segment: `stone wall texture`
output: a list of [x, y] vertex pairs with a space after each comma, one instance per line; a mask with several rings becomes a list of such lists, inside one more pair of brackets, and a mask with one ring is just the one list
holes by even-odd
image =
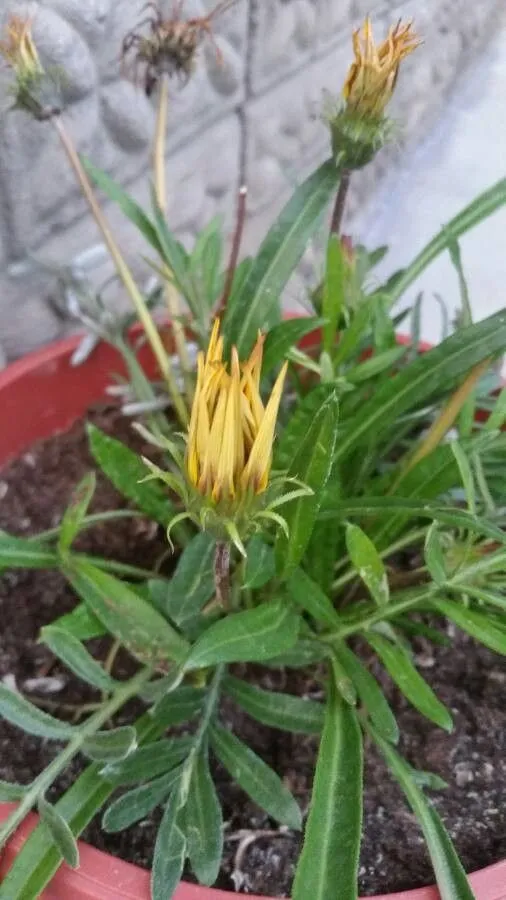
[[[413, 18], [425, 45], [405, 62], [391, 110], [400, 123], [399, 138], [355, 179], [349, 215], [366, 205], [378, 181], [402, 151], [422, 135], [442, 111], [462, 69], [480, 52], [493, 32], [504, 0], [407, 0], [242, 0], [215, 20], [215, 39], [224, 59], [218, 66], [215, 49], [209, 39], [202, 45], [197, 72], [185, 87], [171, 86], [167, 167], [170, 225], [182, 240], [191, 241], [198, 229], [216, 214], [222, 215], [227, 233], [231, 230], [238, 186], [246, 182], [249, 190], [245, 250], [252, 250], [297, 181], [328, 154], [328, 134], [320, 116], [324, 88], [338, 94], [351, 57], [350, 32], [370, 12], [378, 37], [399, 17]], [[88, 271], [99, 285], [112, 273], [101, 252], [100, 239], [77, 188], [50, 123], [37, 123], [9, 106], [7, 73], [0, 71], [0, 365], [74, 328], [60, 295], [70, 265], [86, 260]], [[153, 103], [120, 72], [119, 53], [123, 35], [148, 14], [139, 0], [1, 0], [0, 28], [11, 12], [31, 14], [33, 30], [43, 61], [64, 71], [65, 121], [80, 151], [114, 175], [138, 200], [148, 198], [148, 163], [155, 116]], [[148, 277], [139, 237], [113, 206], [104, 206], [134, 271], [141, 279]], [[185, 0], [184, 15], [202, 15], [214, 5], [214, 0]], [[161, 10], [168, 15], [172, 0]]]

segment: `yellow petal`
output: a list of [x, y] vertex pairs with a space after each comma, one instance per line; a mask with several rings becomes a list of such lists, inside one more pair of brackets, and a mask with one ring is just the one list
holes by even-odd
[[197, 434], [200, 399], [202, 395], [204, 364], [204, 354], [200, 352], [197, 358], [197, 379], [188, 432], [186, 458], [186, 464], [188, 473], [190, 480], [193, 484], [197, 484], [198, 478], [198, 461]]
[[271, 395], [267, 404], [263, 418], [242, 476], [241, 483], [244, 490], [252, 488], [256, 494], [262, 492], [267, 486], [272, 457], [272, 449], [278, 411], [288, 364], [285, 362], [274, 385]]

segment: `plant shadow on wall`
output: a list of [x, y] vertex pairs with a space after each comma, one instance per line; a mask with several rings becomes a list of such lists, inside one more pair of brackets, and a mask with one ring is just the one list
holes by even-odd
[[[217, 758], [244, 792], [275, 821], [291, 829], [303, 829], [302, 812], [285, 783], [250, 747], [223, 726], [221, 703], [226, 696], [260, 723], [297, 733], [321, 735], [310, 807], [292, 889], [293, 900], [327, 900], [356, 898], [361, 833], [364, 747], [375, 745], [401, 787], [425, 837], [442, 898], [464, 900], [474, 896], [446, 829], [424, 792], [441, 781], [410, 766], [399, 752], [399, 726], [369, 663], [373, 654], [411, 704], [440, 729], [452, 730], [452, 717], [414, 665], [412, 639], [440, 640], [449, 623], [499, 654], [506, 653], [504, 425], [506, 390], [500, 390], [495, 366], [506, 345], [506, 313], [472, 324], [458, 238], [506, 202], [506, 180], [496, 184], [455, 217], [408, 266], [384, 284], [372, 286], [371, 270], [385, 250], [369, 252], [339, 234], [349, 182], [381, 149], [394, 130], [385, 112], [403, 59], [420, 44], [411, 25], [397, 24], [377, 46], [369, 19], [353, 37], [354, 58], [340, 100], [326, 107], [332, 154], [293, 194], [254, 258], [239, 261], [246, 192], [239, 194], [237, 224], [228, 264], [223, 263], [223, 237], [215, 221], [208, 224], [189, 251], [175, 239], [166, 222], [165, 147], [169, 78], [191, 78], [201, 42], [212, 39], [212, 22], [226, 2], [203, 18], [186, 19], [179, 1], [167, 21], [148, 3], [147, 20], [125, 38], [124, 50], [144, 91], [157, 96], [158, 114], [153, 144], [153, 187], [150, 209], [143, 209], [103, 172], [79, 155], [65, 127], [57, 74], [43, 66], [32, 37], [30, 19], [12, 18], [0, 49], [11, 69], [14, 104], [56, 131], [107, 247], [158, 369], [158, 381], [147, 379], [128, 322], [110, 317], [100, 297], [85, 298], [80, 314], [87, 327], [122, 353], [129, 381], [117, 391], [135, 429], [154, 450], [148, 459], [90, 425], [90, 449], [98, 466], [141, 515], [165, 529], [176, 567], [170, 576], [126, 567], [122, 579], [114, 562], [76, 551], [76, 537], [109, 515], [89, 512], [97, 482], [93, 471], [79, 483], [59, 526], [28, 540], [0, 533], [0, 568], [59, 568], [75, 593], [75, 610], [42, 629], [41, 639], [56, 657], [97, 692], [93, 713], [73, 722], [49, 714], [18, 692], [0, 684], [0, 713], [12, 725], [64, 746], [31, 784], [0, 783], [0, 799], [17, 803], [0, 829], [3, 846], [34, 807], [42, 819], [0, 885], [1, 900], [37, 898], [62, 862], [79, 865], [78, 835], [104, 806], [103, 829], [120, 831], [162, 806], [163, 813], [153, 852], [152, 897], [166, 900], [177, 890], [186, 860], [200, 883], [212, 884], [218, 876], [223, 847], [223, 816], [209, 761]], [[420, 299], [412, 307], [412, 342], [399, 345], [395, 330], [406, 314], [396, 316], [394, 306], [424, 268], [442, 251], [449, 251], [462, 286], [463, 310], [456, 332], [429, 352], [419, 352]], [[279, 298], [329, 205], [332, 211], [323, 280], [312, 296], [313, 315], [284, 321]], [[160, 286], [150, 299], [138, 288], [96, 197], [96, 186], [116, 203], [144, 236]], [[262, 664], [284, 670], [305, 667], [322, 687], [325, 703], [267, 690], [229, 670], [234, 663]], [[78, 754], [93, 761], [57, 803], [45, 796]], [[409, 586], [399, 586], [395, 569], [400, 550], [421, 556]], [[123, 681], [114, 676], [114, 660], [120, 647], [136, 662], [133, 676]], [[114, 726], [114, 717], [135, 697], [147, 708], [138, 720]], [[89, 640], [107, 635], [112, 642], [107, 658], [93, 657]], [[171, 324], [156, 324], [154, 300], [164, 302]]]

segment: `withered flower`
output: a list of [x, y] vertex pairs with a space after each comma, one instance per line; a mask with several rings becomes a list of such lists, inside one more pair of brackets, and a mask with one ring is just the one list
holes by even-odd
[[45, 70], [40, 60], [32, 34], [32, 18], [12, 14], [7, 21], [4, 40], [0, 40], [0, 54], [14, 74], [14, 82], [12, 89], [15, 99], [15, 107], [23, 109], [41, 121], [49, 118], [60, 111], [59, 92], [54, 77]]
[[353, 47], [355, 58], [349, 69], [343, 91], [343, 95], [348, 109], [364, 118], [377, 119], [382, 118], [386, 106], [391, 98], [396, 82], [401, 61], [418, 47], [421, 42], [413, 30], [411, 22], [403, 24], [400, 20], [396, 26], [390, 28], [387, 38], [377, 46], [374, 40], [370, 18], [367, 17], [361, 29], [357, 29], [353, 34]]

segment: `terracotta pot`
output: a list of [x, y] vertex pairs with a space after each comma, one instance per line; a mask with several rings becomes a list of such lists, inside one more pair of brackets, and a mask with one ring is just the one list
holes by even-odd
[[[117, 352], [101, 344], [83, 367], [72, 368], [68, 361], [78, 342], [78, 338], [68, 338], [28, 356], [0, 372], [0, 467], [27, 450], [34, 441], [62, 432], [83, 416], [90, 405], [105, 398], [105, 388], [110, 382], [111, 372], [125, 371]], [[43, 900], [149, 900], [149, 873], [133, 865], [116, 859], [80, 842], [80, 870], [74, 871], [63, 865], [41, 896]], [[506, 900], [506, 860], [472, 875], [469, 879], [478, 900]], [[31, 814], [19, 829], [0, 858], [0, 877], [5, 874], [24, 841], [37, 822], [37, 817]], [[181, 883], [174, 900], [231, 900], [231, 893]], [[436, 888], [429, 887], [401, 893], [377, 896], [374, 900], [438, 900], [439, 894]], [[154, 365], [149, 353], [144, 347], [142, 361], [149, 374], [154, 374]], [[0, 804], [0, 821], [6, 818], [13, 804]], [[268, 900], [251, 895], [249, 900]]]

